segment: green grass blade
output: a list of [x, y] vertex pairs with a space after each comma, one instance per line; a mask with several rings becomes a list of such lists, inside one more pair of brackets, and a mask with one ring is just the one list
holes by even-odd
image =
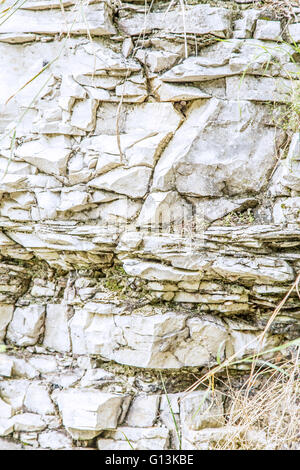
[[175, 429], [179, 442], [179, 450], [183, 449], [182, 448], [182, 444], [181, 437], [177, 422], [171, 405], [170, 399], [169, 399], [165, 385], [161, 372], [160, 371], [160, 375], [164, 391], [172, 417], [174, 423]]

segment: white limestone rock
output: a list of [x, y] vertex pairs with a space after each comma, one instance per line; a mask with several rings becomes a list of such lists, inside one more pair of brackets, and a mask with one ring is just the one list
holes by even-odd
[[299, 43], [300, 41], [300, 24], [298, 23], [292, 23], [294, 24], [290, 24], [287, 26], [287, 30], [292, 42], [295, 43]]
[[[163, 450], [167, 449], [169, 438], [169, 430], [165, 427], [139, 428], [120, 426], [117, 430], [109, 433], [108, 434], [107, 438], [104, 439], [101, 437], [97, 440], [98, 450], [132, 450], [131, 445], [136, 450]], [[129, 445], [128, 441], [130, 442], [131, 446]]]
[[18, 437], [22, 444], [26, 446], [31, 446], [26, 448], [30, 449], [34, 449], [38, 448], [38, 442], [37, 438], [38, 436], [37, 432], [20, 432], [19, 436]]
[[6, 22], [2, 29], [1, 33], [24, 33], [47, 34], [54, 35], [60, 33], [66, 33], [74, 35], [90, 34], [94, 36], [109, 36], [117, 32], [112, 22], [112, 10], [106, 2], [102, 2], [94, 5], [90, 5], [85, 14], [85, 18], [78, 14], [78, 9], [74, 11], [73, 9], [67, 11], [63, 13], [58, 9], [37, 11], [24, 9], [18, 9], [10, 19], [10, 21]]
[[267, 127], [263, 129], [258, 125], [259, 119], [259, 109], [247, 101], [239, 101], [225, 102], [212, 98], [207, 103], [197, 99], [192, 105], [186, 121], [181, 126], [163, 153], [154, 171], [152, 190], [168, 191], [176, 188], [179, 193], [191, 196], [223, 196], [224, 187], [231, 196], [248, 191], [258, 192], [267, 181], [266, 176], [275, 164], [275, 136], [274, 129]]
[[101, 204], [98, 212], [100, 217], [103, 222], [108, 224], [120, 226], [127, 223], [136, 218], [141, 208], [141, 203], [138, 201], [134, 201], [128, 198], [124, 197], [119, 197], [119, 198], [111, 202]]
[[17, 450], [22, 450], [22, 446], [21, 444], [17, 444], [8, 440], [4, 439], [0, 439], [0, 450], [12, 450], [10, 451]]
[[[122, 154], [124, 155], [129, 167], [138, 166], [146, 166], [153, 167], [162, 150], [172, 135], [170, 132], [149, 132], [144, 132], [124, 134], [120, 134], [120, 145]], [[117, 136], [109, 135], [102, 135], [89, 138], [81, 143], [82, 149], [87, 152], [97, 156], [97, 163], [95, 171], [97, 176], [121, 165], [120, 150], [118, 144]]]
[[11, 377], [13, 369], [14, 363], [14, 359], [9, 356], [2, 353], [1, 352], [0, 359], [0, 376], [5, 377]]
[[125, 58], [128, 58], [133, 50], [134, 46], [131, 38], [130, 37], [126, 37], [128, 38], [125, 38], [122, 44], [122, 53]]
[[243, 100], [269, 102], [290, 103], [292, 99], [293, 81], [288, 79], [279, 77], [257, 77], [246, 75], [241, 82], [240, 77], [230, 77], [226, 78], [226, 89], [227, 99], [234, 100]]
[[58, 450], [64, 450], [71, 449], [72, 447], [72, 439], [68, 436], [63, 433], [64, 432], [54, 431], [48, 431], [39, 434], [38, 440], [41, 448], [45, 449]]
[[94, 99], [87, 99], [85, 100], [77, 101], [73, 107], [73, 110], [71, 120], [71, 125], [82, 130], [87, 131], [91, 131], [94, 129], [96, 122], [96, 113], [98, 105], [98, 101]]
[[4, 339], [6, 334], [6, 330], [8, 325], [12, 318], [14, 307], [13, 305], [9, 304], [1, 304], [0, 307], [0, 344]]
[[57, 369], [57, 362], [55, 358], [51, 356], [43, 355], [35, 355], [29, 359], [29, 363], [37, 370], [42, 374], [46, 374], [48, 373], [55, 372]]
[[197, 5], [189, 8], [185, 7], [185, 21], [182, 20], [182, 12], [181, 8], [171, 11], [166, 14], [165, 12], [152, 12], [148, 13], [146, 22], [142, 13], [133, 15], [133, 17], [123, 18], [119, 18], [119, 25], [121, 29], [129, 35], [134, 36], [138, 36], [144, 33], [149, 33], [154, 30], [162, 30], [166, 32], [181, 34], [185, 32], [197, 35], [203, 35], [209, 33], [221, 38], [226, 38], [230, 30], [230, 10], [223, 8], [216, 8], [209, 5]]
[[109, 91], [113, 91], [118, 84], [122, 83], [123, 78], [120, 76], [114, 76], [104, 75], [101, 71], [97, 73], [95, 70], [95, 73], [75, 74], [73, 75], [76, 82], [84, 86], [87, 91], [92, 92], [93, 87], [96, 93], [98, 89], [101, 93], [106, 90]]
[[13, 372], [13, 376], [19, 377], [22, 378], [34, 379], [34, 378], [38, 377], [39, 373], [34, 367], [25, 360], [20, 358], [14, 358]]
[[159, 395], [142, 396], [140, 395], [133, 399], [128, 413], [126, 419], [126, 425], [133, 427], [149, 427], [153, 426], [157, 417], [158, 408], [160, 399]]
[[113, 101], [111, 97], [111, 95], [109, 91], [104, 89], [92, 87], [86, 87], [86, 89], [88, 93], [90, 99], [96, 100], [99, 102], [108, 102]]
[[37, 189], [36, 188], [35, 192], [38, 208], [37, 212], [35, 206], [32, 211], [32, 216], [33, 220], [55, 219], [57, 215], [57, 211], [60, 203], [60, 193], [57, 191], [45, 191]]
[[189, 338], [185, 341], [181, 342], [176, 348], [175, 355], [181, 363], [187, 366], [204, 366], [212, 363], [216, 363], [216, 358], [218, 354], [222, 361], [225, 356], [225, 345], [228, 338], [228, 334], [223, 323], [215, 319], [204, 319], [195, 317], [188, 320], [186, 325], [189, 329]]
[[[230, 69], [238, 74], [243, 74], [240, 78], [242, 83], [245, 74], [258, 75], [265, 77], [276, 76], [280, 75], [285, 76], [285, 70], [293, 64], [295, 52], [291, 46], [285, 43], [279, 46], [274, 45], [274, 43], [269, 41], [268, 42], [257, 39], [251, 39], [241, 42], [238, 52], [232, 51], [229, 61]], [[291, 78], [290, 74], [287, 78]]]
[[[69, 123], [65, 123], [61, 121], [50, 122], [44, 121], [46, 120], [41, 120], [37, 126], [37, 131], [41, 134], [53, 135], [76, 136], [85, 136], [85, 131], [70, 125]], [[86, 125], [86, 120], [82, 123]], [[81, 122], [78, 117], [78, 122]]]
[[119, 53], [106, 46], [103, 43], [89, 42], [83, 46], [82, 49], [78, 50], [78, 58], [82, 64], [81, 68], [75, 66], [74, 75], [75, 80], [78, 75], [90, 75], [88, 76], [99, 75], [106, 76], [108, 75], [120, 77], [127, 77], [132, 73], [136, 73], [141, 71], [141, 65], [136, 60], [130, 59], [126, 59]]
[[186, 203], [184, 199], [179, 196], [177, 192], [173, 191], [166, 192], [156, 192], [150, 193], [147, 197], [137, 220], [137, 224], [141, 227], [151, 225], [158, 228], [161, 223], [164, 229], [169, 229], [171, 224], [174, 223], [180, 224], [183, 220], [187, 220], [191, 208]]
[[204, 391], [197, 391], [189, 394], [181, 400], [180, 413], [180, 419], [183, 427], [194, 430], [198, 430], [209, 427], [215, 428], [223, 426], [225, 422], [224, 412], [222, 399], [222, 395], [216, 391], [215, 393]]
[[36, 40], [36, 36], [35, 34], [25, 33], [26, 34], [18, 33], [3, 33], [5, 34], [0, 34], [0, 42], [2, 42], [12, 44], [22, 44], [32, 42]]
[[[124, 151], [129, 167], [140, 166], [145, 166], [153, 168], [159, 158], [162, 151], [168, 142], [172, 135], [172, 132], [154, 132], [144, 137], [137, 138], [136, 142], [132, 145], [128, 146]], [[123, 149], [122, 143], [121, 148]]]
[[208, 222], [210, 223], [214, 221], [222, 218], [228, 214], [232, 212], [241, 211], [251, 207], [255, 207], [257, 204], [256, 198], [242, 198], [234, 199], [220, 198], [199, 200], [198, 198], [189, 198], [188, 200], [193, 203], [194, 210], [196, 208], [196, 213], [203, 218], [203, 223]]
[[179, 85], [178, 84], [174, 85], [170, 83], [166, 83], [159, 79], [157, 78], [152, 80], [152, 84], [153, 92], [156, 98], [161, 102], [172, 102], [189, 101], [202, 98], [205, 99], [210, 98], [211, 95], [203, 91], [199, 88], [191, 86]]
[[254, 34], [254, 38], [262, 40], [278, 41], [282, 41], [281, 30], [281, 26], [280, 21], [272, 21], [268, 20], [258, 19], [256, 23], [256, 26]]
[[228, 64], [217, 66], [212, 66], [210, 67], [205, 64], [203, 66], [203, 59], [196, 57], [190, 57], [185, 59], [183, 63], [174, 67], [166, 72], [161, 77], [163, 81], [168, 82], [203, 82], [217, 79], [234, 75], [237, 73], [231, 70], [230, 66]]
[[148, 95], [147, 93], [147, 89], [144, 83], [135, 83], [130, 79], [121, 84], [116, 86], [115, 92], [117, 97], [123, 97], [123, 101], [129, 103], [131, 102], [136, 103], [142, 103], [146, 99]]
[[[8, 419], [0, 416], [0, 436], [3, 437], [8, 435], [12, 433], [14, 429], [14, 422], [12, 418]], [[10, 448], [8, 446], [7, 448], [5, 444], [5, 449], [6, 449]], [[2, 443], [2, 439], [0, 442], [0, 446]], [[1, 446], [0, 448], [1, 450]]]
[[10, 193], [15, 191], [21, 188], [24, 183], [26, 186], [27, 179], [26, 175], [18, 174], [11, 174], [9, 173], [4, 176], [1, 177], [0, 188], [1, 193], [6, 192]]
[[7, 419], [12, 417], [13, 412], [12, 407], [3, 400], [0, 397], [0, 419]]
[[202, 429], [198, 431], [195, 431], [187, 429], [183, 434], [182, 439], [182, 450], [213, 450], [220, 447], [225, 443], [233, 442], [236, 440], [241, 440], [242, 430], [241, 426], [225, 426], [223, 427]]
[[[279, 345], [279, 338], [275, 336], [265, 336], [262, 340], [261, 333], [253, 331], [244, 331], [238, 330], [239, 324], [235, 325], [231, 323], [231, 327], [230, 338], [231, 336], [230, 346], [228, 351], [229, 355], [234, 354], [237, 360], [247, 356], [252, 356], [262, 351], [272, 349]], [[272, 357], [272, 353], [265, 356], [268, 358]]]
[[135, 55], [138, 59], [149, 67], [150, 71], [154, 73], [161, 72], [170, 68], [177, 62], [180, 57], [178, 54], [170, 52], [164, 51], [158, 50], [160, 51], [154, 50], [146, 50], [138, 49]]
[[7, 339], [11, 342], [20, 346], [27, 346], [36, 344], [39, 338], [43, 331], [44, 327], [45, 307], [38, 305], [32, 305], [28, 307], [17, 307], [14, 312], [12, 320], [9, 325], [7, 332]]
[[113, 356], [117, 362], [125, 363], [139, 367], [166, 368], [176, 368], [184, 366], [201, 366], [210, 363], [219, 351], [222, 357], [224, 356], [224, 343], [228, 336], [223, 324], [197, 318], [193, 319], [187, 319], [185, 315], [175, 315], [171, 313], [161, 315], [157, 314], [148, 318], [144, 318], [136, 315], [129, 317], [120, 317], [116, 318], [117, 325], [122, 329], [124, 345], [120, 344], [121, 348], [115, 350]]
[[233, 37], [236, 38], [251, 38], [256, 25], [256, 21], [260, 14], [259, 10], [252, 9], [248, 9], [244, 11], [241, 11], [241, 18], [240, 18], [234, 22], [234, 26]]
[[233, 281], [239, 280], [250, 281], [260, 284], [268, 284], [290, 282], [294, 279], [294, 273], [292, 268], [286, 261], [269, 257], [257, 257], [253, 260], [249, 258], [241, 258], [237, 259], [229, 256], [221, 256], [216, 259], [212, 265], [213, 271], [222, 276]]
[[137, 276], [150, 281], [173, 281], [177, 282], [182, 281], [196, 281], [201, 279], [201, 274], [196, 271], [187, 271], [178, 269], [165, 265], [159, 263], [142, 261], [135, 259], [124, 259], [123, 262], [123, 267], [127, 274], [133, 276]]
[[289, 198], [278, 198], [276, 203], [274, 204], [273, 211], [273, 218], [275, 223], [277, 224], [290, 223], [295, 224], [293, 223], [298, 223], [299, 219], [300, 201], [300, 197], [291, 197]]
[[44, 281], [38, 279], [34, 279], [33, 284], [33, 286], [31, 290], [31, 295], [35, 297], [45, 297], [43, 296], [51, 297], [55, 295], [55, 283], [49, 281], [43, 282]]
[[59, 175], [65, 175], [66, 173], [67, 162], [71, 152], [71, 143], [65, 136], [57, 136], [55, 137], [42, 137], [37, 140], [33, 140], [25, 143], [18, 147], [15, 154], [21, 159], [33, 165], [46, 174]]
[[295, 133], [292, 138], [287, 158], [284, 162], [284, 169], [281, 181], [283, 185], [291, 189], [296, 191], [300, 191], [300, 133]]
[[60, 391], [55, 398], [62, 415], [63, 423], [66, 427], [79, 431], [91, 431], [95, 436], [105, 429], [112, 429], [117, 428], [118, 420], [122, 412], [122, 406], [128, 406], [128, 399], [123, 395], [118, 395], [110, 393], [101, 392], [97, 390], [77, 390]]
[[60, 204], [56, 211], [61, 212], [71, 211], [76, 212], [84, 210], [88, 208], [90, 200], [88, 192], [78, 190], [70, 191], [63, 191], [61, 194]]
[[86, 92], [84, 88], [80, 85], [73, 79], [72, 75], [63, 74], [60, 89], [60, 93], [61, 97], [65, 98], [69, 97], [80, 100], [80, 99], [84, 99], [86, 96]]
[[[118, 168], [110, 171], [104, 175], [102, 175], [90, 181], [88, 185], [95, 188], [111, 191], [133, 198], [140, 198], [144, 197], [147, 191], [149, 182], [150, 181], [151, 171], [148, 167], [144, 167], [133, 167], [128, 169], [122, 168]], [[134, 180], [135, 184], [131, 184]]]
[[[145, 132], [174, 132], [182, 122], [182, 115], [175, 109], [171, 103], [164, 103], [150, 102], [148, 103], [142, 103], [140, 106], [131, 108], [128, 111], [124, 125], [123, 132], [130, 133]], [[159, 128], [157, 125], [159, 122]], [[116, 127], [114, 127], [115, 132]]]
[[37, 414], [31, 413], [21, 413], [23, 414], [18, 414], [16, 415], [12, 418], [14, 427], [14, 431], [18, 432], [22, 431], [27, 432], [41, 431], [45, 429], [46, 428], [46, 424], [42, 417]]
[[29, 386], [30, 382], [27, 380], [12, 380], [8, 381], [0, 381], [0, 394], [3, 400], [11, 406], [14, 414], [22, 409], [27, 390]]
[[32, 382], [28, 387], [24, 402], [24, 405], [29, 412], [36, 413], [43, 415], [46, 414], [51, 415], [55, 413], [55, 409], [53, 404], [50, 398], [50, 396], [46, 388], [42, 383]]

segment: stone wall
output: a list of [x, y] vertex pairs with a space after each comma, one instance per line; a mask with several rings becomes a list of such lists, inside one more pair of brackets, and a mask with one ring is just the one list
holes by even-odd
[[[193, 2], [184, 11], [173, 2], [156, 2], [146, 16], [144, 2], [91, 1], [82, 5], [72, 0], [27, 0], [0, 28], [0, 343], [6, 344], [0, 357], [0, 447], [131, 449], [178, 449], [179, 444], [164, 385], [181, 434], [183, 449], [207, 449], [229, 432], [225, 426], [223, 394], [198, 390], [181, 400], [184, 390], [204, 371], [234, 354], [239, 359], [255, 353], [258, 347], [271, 348], [299, 336], [300, 301], [294, 291], [260, 343], [259, 338], [274, 309], [295, 280], [300, 267], [300, 155], [298, 119], [300, 56], [295, 45], [300, 41], [300, 8], [286, 11], [248, 0]], [[244, 370], [246, 364], [236, 365], [237, 371]]]

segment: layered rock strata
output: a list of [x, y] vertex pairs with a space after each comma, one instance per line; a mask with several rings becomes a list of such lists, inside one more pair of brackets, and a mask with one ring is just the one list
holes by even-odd
[[[262, 349], [267, 350], [299, 337], [300, 301], [296, 290], [291, 294], [261, 342], [260, 337], [270, 317], [295, 280], [300, 268], [300, 154], [297, 101], [299, 94], [300, 56], [296, 46], [300, 41], [300, 8], [289, 19], [282, 11], [264, 10], [262, 2], [222, 1], [188, 4], [184, 13], [179, 6], [158, 2], [147, 12], [143, 2], [90, 1], [81, 6], [72, 1], [36, 0], [23, 3], [0, 27], [0, 343], [6, 346], [0, 357], [0, 448], [24, 446], [59, 449], [87, 446], [100, 449], [166, 449], [170, 448], [205, 449], [222, 440], [225, 434], [244, 431], [225, 427], [223, 395], [196, 391], [184, 398], [184, 390], [201, 372], [234, 355], [238, 361]], [[178, 422], [179, 436], [175, 429], [172, 414]], [[241, 371], [247, 366], [242, 363], [234, 368]]]

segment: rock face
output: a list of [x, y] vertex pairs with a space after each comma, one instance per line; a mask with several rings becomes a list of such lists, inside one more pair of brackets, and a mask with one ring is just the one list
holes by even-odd
[[[293, 292], [266, 334], [262, 335], [268, 320], [297, 277], [300, 267], [300, 166], [299, 113], [294, 104], [299, 88], [299, 56], [295, 44], [300, 41], [299, 12], [296, 8], [291, 23], [287, 25], [276, 15], [240, 0], [229, 2], [187, 2], [183, 20], [182, 7], [156, 2], [146, 16], [143, 2], [94, 1], [79, 11], [75, 1], [46, 0], [25, 2], [0, 28], [0, 448], [66, 449], [87, 446], [102, 450], [157, 449], [210, 449], [227, 434], [240, 435], [241, 429], [225, 427], [224, 399], [222, 393], [198, 390], [186, 396], [183, 392], [203, 371], [234, 355], [237, 361], [299, 337], [300, 298]], [[246, 363], [237, 363], [235, 373], [245, 370]]]

